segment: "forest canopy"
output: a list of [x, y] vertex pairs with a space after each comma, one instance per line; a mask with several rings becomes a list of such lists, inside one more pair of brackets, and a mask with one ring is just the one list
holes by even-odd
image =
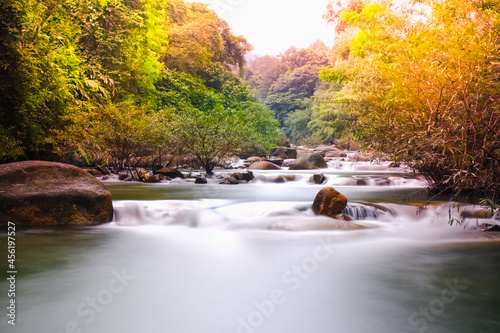
[[453, 189], [456, 193], [465, 190], [480, 190], [494, 196], [499, 194], [500, 167], [500, 2], [484, 0], [409, 1], [403, 6], [400, 1], [377, 1], [342, 0], [331, 3], [326, 16], [334, 25], [337, 36], [335, 60], [333, 66], [321, 72], [322, 79], [337, 86], [330, 108], [313, 113], [312, 128], [339, 135], [351, 135], [364, 142], [368, 148], [387, 153], [411, 165], [427, 177], [438, 191]]
[[[214, 155], [232, 152], [243, 144], [258, 144], [267, 147], [273, 144], [280, 131], [272, 113], [262, 105], [235, 72], [243, 68], [245, 52], [252, 49], [243, 36], [234, 36], [228, 24], [203, 4], [185, 2], [181, 0], [4, 0], [0, 4], [0, 160], [4, 162], [22, 159], [39, 159], [83, 158], [89, 163], [102, 163], [149, 155], [182, 152], [200, 159], [207, 151], [200, 152], [200, 142], [186, 144], [200, 139], [202, 133], [216, 134], [220, 141], [210, 150]], [[187, 133], [193, 136], [187, 140]]]
[[353, 142], [361, 143], [365, 148], [394, 158], [396, 164], [403, 162], [413, 167], [428, 179], [436, 191], [481, 191], [497, 197], [500, 190], [500, 2], [495, 0], [410, 0], [404, 1], [336, 0], [329, 3], [324, 17], [332, 26], [332, 35], [336, 38], [332, 50], [318, 42], [305, 49], [292, 48], [276, 57], [264, 56], [249, 62], [245, 77], [247, 83], [255, 89], [260, 100], [273, 111], [287, 137], [297, 143], [318, 143], [334, 141], [347, 147]]
[[233, 153], [243, 146], [259, 145], [268, 149], [282, 134], [295, 143], [361, 143], [367, 148], [393, 157], [396, 163], [405, 162], [424, 175], [437, 191], [480, 190], [498, 197], [500, 178], [500, 3], [496, 0], [410, 0], [404, 1], [334, 0], [325, 9], [325, 19], [332, 25], [333, 49], [318, 41], [303, 49], [292, 48], [277, 56], [247, 57], [251, 47], [244, 37], [234, 35], [228, 24], [203, 4], [177, 0], [5, 0], [0, 3], [0, 163], [23, 159], [82, 160], [94, 164], [124, 163], [138, 157], [171, 154], [191, 155], [209, 174], [221, 156]]

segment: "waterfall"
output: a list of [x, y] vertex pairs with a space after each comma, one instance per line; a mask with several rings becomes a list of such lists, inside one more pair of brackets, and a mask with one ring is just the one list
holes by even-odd
[[356, 220], [379, 219], [383, 217], [389, 217], [395, 215], [391, 211], [386, 208], [378, 206], [367, 205], [355, 204], [350, 204], [342, 210], [342, 213], [351, 217]]

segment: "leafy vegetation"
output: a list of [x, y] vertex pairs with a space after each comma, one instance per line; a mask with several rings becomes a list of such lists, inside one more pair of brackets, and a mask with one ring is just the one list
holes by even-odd
[[[205, 5], [175, 0], [5, 0], [0, 5], [0, 162], [27, 158], [54, 159], [83, 159], [88, 163], [128, 165], [142, 157], [184, 152], [196, 155], [207, 172], [211, 172], [215, 161], [234, 150], [242, 143], [270, 146], [279, 134], [273, 114], [261, 104], [238, 76], [231, 71], [243, 67], [244, 54], [251, 48], [243, 37], [233, 35], [229, 26]], [[207, 137], [211, 137], [210, 152], [206, 151]]]
[[248, 64], [245, 74], [245, 80], [255, 91], [260, 100], [274, 112], [276, 118], [280, 123], [283, 134], [296, 143], [312, 134], [308, 126], [311, 119], [313, 105], [315, 105], [314, 95], [320, 84], [319, 73], [321, 68], [328, 65], [330, 51], [323, 42], [317, 41], [305, 49], [299, 49], [292, 47], [278, 57], [266, 56], [256, 58]]
[[481, 191], [498, 201], [500, 177], [500, 108], [499, 97], [500, 5], [497, 1], [455, 0], [424, 1], [402, 8], [388, 1], [374, 2], [365, 5], [355, 1], [328, 14], [331, 21], [341, 24], [337, 32], [348, 31], [350, 35], [339, 51], [334, 67], [323, 71], [322, 78], [341, 87], [335, 95], [334, 107], [326, 112], [319, 112], [312, 117], [326, 122], [315, 122], [320, 130], [327, 130], [329, 119], [349, 118], [350, 133], [363, 140], [369, 148], [390, 153], [413, 166], [430, 180], [435, 191]]
[[363, 141], [368, 148], [393, 155], [397, 160], [406, 162], [427, 177], [435, 191], [481, 192], [498, 204], [500, 188], [500, 3], [488, 0], [397, 1], [335, 0], [328, 7], [324, 18], [333, 25], [336, 42], [332, 50], [319, 41], [302, 50], [293, 47], [276, 57], [268, 56], [256, 58], [244, 67], [244, 55], [252, 48], [242, 36], [234, 36], [228, 24], [203, 4], [171, 0], [3, 0], [0, 4], [0, 163], [28, 158], [82, 160], [88, 163], [122, 166], [133, 164], [145, 157], [157, 159], [169, 154], [190, 155], [208, 174], [225, 157], [241, 146], [258, 144], [266, 148], [275, 142], [280, 132], [295, 142], [325, 142], [341, 138], [344, 142]]

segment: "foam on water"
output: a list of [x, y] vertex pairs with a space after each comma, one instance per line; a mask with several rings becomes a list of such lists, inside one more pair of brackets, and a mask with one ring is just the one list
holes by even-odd
[[[460, 218], [460, 211], [455, 207], [438, 204], [427, 207], [418, 215], [416, 206], [402, 204], [402, 198], [423, 187], [405, 176], [374, 169], [352, 176], [327, 169], [325, 175], [330, 185], [343, 179], [392, 179], [389, 186], [334, 186], [350, 200], [346, 211], [356, 219], [348, 222], [314, 215], [311, 210], [312, 201], [322, 185], [308, 184], [311, 172], [298, 172], [296, 181], [283, 184], [270, 184], [263, 180], [247, 185], [195, 185], [186, 181], [158, 184], [108, 184], [115, 197], [114, 205], [116, 210], [114, 222], [106, 225], [75, 230], [45, 229], [41, 232], [27, 230], [16, 235], [19, 270], [17, 303], [19, 317], [15, 328], [0, 320], [0, 332], [167, 333], [340, 333], [433, 332], [437, 333], [500, 332], [498, 306], [500, 302], [498, 276], [500, 269], [500, 238], [497, 233], [481, 233], [471, 218], [467, 228], [449, 224], [449, 216]], [[419, 314], [420, 309], [432, 309], [446, 292], [449, 297], [450, 285], [456, 288], [455, 298], [429, 320]], [[267, 177], [283, 173], [279, 171], [255, 173]], [[0, 281], [0, 290], [7, 290], [7, 281]], [[4, 305], [5, 293], [0, 293], [0, 303]]]
[[[354, 232], [362, 230], [367, 237], [377, 237], [388, 234], [405, 239], [428, 241], [430, 240], [448, 242], [452, 240], [468, 241], [470, 239], [476, 240], [480, 238], [477, 234], [481, 223], [499, 224], [497, 219], [483, 219], [480, 224], [477, 219], [472, 219], [464, 226], [450, 224], [450, 218], [460, 218], [460, 210], [450, 208], [448, 204], [430, 206], [418, 213], [417, 207], [391, 203], [368, 204], [350, 203], [343, 213], [352, 217], [353, 221], [336, 220], [328, 217], [314, 215], [311, 210], [311, 202], [275, 201], [234, 202], [229, 200], [168, 201], [123, 201], [115, 202], [115, 223], [120, 226], [156, 225], [161, 226], [182, 226], [192, 228], [232, 230], [256, 230], [272, 232], [277, 230], [286, 231], [324, 231], [333, 230]], [[482, 238], [495, 241], [495, 236]], [[463, 205], [462, 211], [471, 208]], [[346, 239], [352, 236], [345, 234]]]
[[[465, 230], [427, 223], [425, 215], [411, 222], [398, 205], [391, 205], [391, 209], [399, 213], [392, 222], [369, 221], [365, 229], [299, 232], [269, 231], [262, 228], [192, 228], [190, 224], [164, 226], [152, 225], [91, 228], [92, 234], [65, 232], [64, 243], [58, 232], [44, 234], [44, 245], [31, 252], [29, 243], [34, 236], [22, 238], [18, 246], [23, 260], [31, 260], [32, 273], [19, 280], [18, 325], [8, 328], [10, 332], [30, 332], [59, 333], [75, 327], [81, 332], [103, 333], [116, 332], [222, 333], [277, 332], [301, 333], [307, 331], [322, 333], [410, 332], [421, 327], [412, 325], [411, 316], [440, 296], [449, 283], [457, 279], [463, 295], [447, 306], [446, 313], [427, 323], [434, 333], [472, 332], [482, 322], [489, 320], [489, 333], [500, 327], [494, 305], [498, 298], [497, 276], [500, 254], [499, 247], [484, 251], [471, 239], [471, 244], [482, 260], [468, 257], [463, 245]], [[233, 225], [231, 207], [220, 206], [225, 209], [201, 208], [216, 211]], [[474, 271], [486, 265], [490, 270], [482, 270], [481, 284], [474, 284]], [[486, 292], [494, 294], [496, 298], [489, 300], [476, 296]], [[265, 215], [260, 217], [252, 216], [260, 222], [278, 217]], [[182, 204], [176, 203], [177, 216], [183, 212]], [[281, 223], [295, 223], [286, 217], [281, 216]], [[233, 209], [243, 211], [252, 209], [236, 205]], [[164, 202], [156, 202], [152, 205], [164, 209]], [[57, 258], [65, 263], [56, 265], [50, 263]], [[0, 325], [2, 332], [7, 328], [4, 320]], [[48, 248], [55, 256], [48, 257]]]

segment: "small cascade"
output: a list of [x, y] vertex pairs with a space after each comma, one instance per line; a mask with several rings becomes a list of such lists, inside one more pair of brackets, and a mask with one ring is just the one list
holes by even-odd
[[377, 220], [383, 217], [387, 217], [394, 216], [390, 210], [383, 207], [372, 206], [357, 204], [350, 204], [342, 210], [342, 213], [351, 217], [356, 220], [364, 220], [373, 219]]

